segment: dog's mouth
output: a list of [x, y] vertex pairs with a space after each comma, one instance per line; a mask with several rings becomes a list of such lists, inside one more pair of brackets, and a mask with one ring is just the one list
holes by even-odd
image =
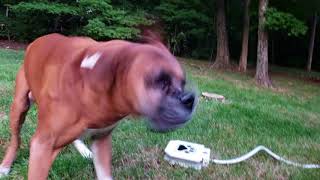
[[172, 122], [169, 121], [156, 118], [149, 120], [149, 125], [152, 130], [156, 132], [165, 132], [175, 130], [175, 129], [183, 127], [186, 123], [187, 125], [188, 120], [182, 123], [178, 123]]

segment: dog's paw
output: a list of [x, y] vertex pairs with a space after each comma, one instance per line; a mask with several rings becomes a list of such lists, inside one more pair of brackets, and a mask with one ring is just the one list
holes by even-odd
[[0, 178], [4, 177], [8, 175], [10, 171], [10, 168], [6, 167], [0, 166]]
[[79, 150], [79, 152], [84, 158], [91, 159], [92, 157], [92, 152], [88, 149], [83, 149]]
[[73, 142], [73, 143], [75, 147], [84, 158], [91, 159], [92, 157], [92, 153], [89, 149], [81, 140], [78, 139]]

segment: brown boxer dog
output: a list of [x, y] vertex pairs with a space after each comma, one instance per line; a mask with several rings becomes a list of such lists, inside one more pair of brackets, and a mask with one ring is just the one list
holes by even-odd
[[51, 166], [55, 158], [62, 148], [77, 139], [88, 135], [94, 139], [91, 148], [97, 179], [111, 179], [111, 132], [119, 120], [130, 114], [144, 116], [148, 118], [152, 128], [161, 131], [177, 128], [186, 123], [191, 117], [196, 101], [195, 94], [184, 90], [186, 80], [184, 72], [175, 58], [164, 45], [156, 41], [148, 43], [136, 43], [118, 40], [103, 42], [97, 42], [89, 38], [75, 37], [67, 37], [57, 34], [51, 34], [39, 38], [29, 45], [26, 51], [24, 62], [17, 75], [14, 99], [11, 107], [10, 114], [11, 141], [0, 167], [0, 173], [4, 174], [8, 173], [15, 158], [20, 142], [20, 130], [23, 123], [31, 101], [36, 102], [38, 109], [38, 124], [30, 144], [30, 153], [28, 179], [35, 180], [46, 179]]

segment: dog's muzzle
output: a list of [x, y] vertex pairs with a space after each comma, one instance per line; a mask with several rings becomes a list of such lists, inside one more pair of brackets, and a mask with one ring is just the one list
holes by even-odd
[[151, 118], [150, 116], [150, 121], [149, 121], [152, 129], [158, 131], [166, 131], [175, 129], [180, 127], [187, 123], [191, 118], [196, 106], [198, 99], [195, 93], [193, 92], [183, 92], [178, 96], [174, 97], [172, 96], [168, 96], [164, 98], [163, 98], [157, 111]]

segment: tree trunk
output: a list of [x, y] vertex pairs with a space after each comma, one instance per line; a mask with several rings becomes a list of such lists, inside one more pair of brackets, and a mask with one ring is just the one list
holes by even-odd
[[258, 35], [258, 39], [257, 60], [257, 65], [255, 78], [257, 83], [260, 85], [267, 87], [272, 87], [272, 84], [268, 74], [268, 33], [264, 26], [266, 20], [265, 16], [268, 4], [268, 0], [260, 0], [259, 5], [259, 20]]
[[239, 71], [244, 72], [246, 72], [247, 66], [248, 48], [249, 33], [250, 21], [249, 12], [250, 0], [244, 0], [245, 12], [244, 10], [243, 28], [243, 34], [242, 45], [242, 49], [240, 58], [239, 63]]
[[213, 65], [214, 68], [223, 69], [228, 68], [230, 64], [229, 61], [229, 56], [228, 37], [226, 25], [225, 6], [225, 0], [218, 0], [216, 1], [217, 3], [216, 25], [217, 41], [217, 52], [214, 64]]
[[9, 17], [9, 6], [6, 6], [6, 17]]
[[313, 56], [313, 52], [314, 46], [315, 37], [317, 22], [318, 18], [317, 13], [315, 13], [313, 23], [312, 29], [312, 33], [310, 38], [309, 51], [308, 58], [307, 71], [310, 72], [311, 70]]

